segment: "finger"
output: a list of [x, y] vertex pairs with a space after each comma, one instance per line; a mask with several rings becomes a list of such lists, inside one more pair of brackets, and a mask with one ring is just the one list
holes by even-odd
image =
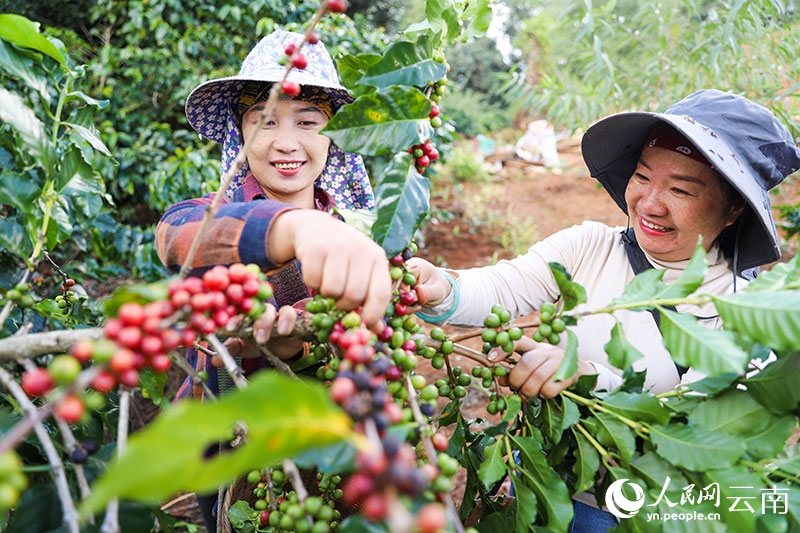
[[349, 259], [340, 255], [336, 256], [335, 254], [329, 252], [324, 259], [322, 276], [319, 288], [320, 293], [324, 296], [339, 299], [343, 293], [346, 280], [346, 275], [349, 263]]
[[255, 322], [253, 326], [254, 336], [255, 341], [259, 344], [263, 344], [269, 341], [276, 316], [276, 310], [274, 306], [270, 304], [268, 304], [265, 311]]
[[239, 328], [241, 324], [244, 319], [244, 315], [235, 315], [231, 317], [226, 326], [226, 331], [231, 332], [235, 331]]
[[369, 325], [373, 324], [382, 319], [391, 300], [392, 296], [391, 279], [389, 275], [388, 264], [384, 258], [377, 258], [372, 261], [371, 270], [368, 280], [369, 285], [362, 309], [362, 319]]
[[294, 329], [297, 317], [297, 311], [291, 306], [282, 306], [278, 312], [277, 323], [277, 333], [284, 336], [289, 335]]
[[362, 304], [366, 297], [369, 285], [365, 282], [368, 278], [371, 271], [371, 264], [366, 262], [360, 257], [351, 257], [348, 266], [343, 294], [336, 303], [340, 309], [348, 310], [353, 309]]
[[523, 336], [516, 341], [514, 341], [515, 351], [519, 351], [523, 353], [531, 351], [535, 349], [541, 345], [529, 337]]
[[545, 360], [542, 364], [538, 366], [525, 382], [520, 389], [521, 392], [529, 397], [533, 397], [541, 393], [542, 388], [552, 379], [561, 361], [550, 358]]
[[232, 337], [225, 340], [223, 344], [225, 346], [232, 357], [239, 357], [244, 349], [245, 343], [243, 339], [236, 337]]
[[524, 354], [520, 360], [509, 374], [509, 383], [511, 387], [520, 390], [529, 378], [546, 359], [546, 358], [536, 351], [532, 351]]
[[305, 284], [313, 289], [320, 289], [324, 274], [323, 266], [325, 258], [325, 251], [320, 247], [305, 247], [301, 250], [298, 250], [297, 257], [301, 264], [302, 268], [302, 274]]
[[570, 378], [557, 382], [550, 379], [541, 387], [540, 394], [541, 398], [553, 398], [576, 382], [578, 378], [577, 373]]

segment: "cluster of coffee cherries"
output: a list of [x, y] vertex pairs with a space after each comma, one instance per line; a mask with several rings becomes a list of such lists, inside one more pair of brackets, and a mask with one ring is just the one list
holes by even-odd
[[[428, 140], [423, 143], [414, 145], [408, 151], [414, 158], [416, 170], [421, 173], [424, 173], [428, 166], [439, 157], [439, 153], [430, 140]], [[434, 109], [438, 115], [438, 109], [434, 104]], [[435, 119], [441, 121], [437, 116]]]
[[[254, 486], [253, 492], [256, 499], [251, 517], [258, 531], [268, 530], [273, 532], [286, 531], [321, 533], [327, 533], [338, 529], [341, 512], [335, 508], [335, 500], [342, 499], [343, 491], [335, 486], [341, 482], [341, 476], [317, 473], [317, 486], [322, 493], [318, 496], [309, 496], [301, 503], [296, 493], [292, 490], [285, 473], [279, 469], [273, 469], [268, 475], [268, 471], [254, 470], [247, 475], [247, 482]], [[271, 489], [276, 499], [276, 508], [270, 510], [267, 493]]]
[[14, 507], [17, 503], [21, 494], [24, 492], [28, 485], [28, 481], [26, 477], [22, 472], [22, 463], [14, 450], [9, 450], [0, 455], [0, 514]]
[[5, 294], [4, 300], [7, 302], [14, 302], [22, 308], [31, 308], [35, 303], [35, 301], [29, 293], [31, 287], [29, 283], [21, 281], [12, 289], [8, 290]]
[[437, 81], [429, 84], [430, 93], [429, 97], [432, 103], [432, 110], [429, 115], [432, 128], [438, 128], [442, 126], [442, 120], [439, 116], [439, 111], [438, 102], [440, 102], [441, 98], [445, 93], [448, 80], [446, 76]]
[[64, 313], [68, 313], [73, 305], [86, 300], [88, 298], [83, 294], [76, 294], [72, 289], [76, 284], [75, 280], [71, 278], [67, 278], [60, 288], [61, 294], [56, 295], [54, 299], [59, 309]]
[[566, 324], [564, 320], [557, 316], [557, 308], [553, 303], [547, 302], [542, 304], [540, 311], [540, 319], [541, 323], [532, 336], [533, 340], [537, 342], [548, 342], [556, 346], [560, 341], [560, 335], [566, 328]]
[[483, 349], [483, 353], [488, 353], [493, 347], [500, 347], [504, 352], [509, 353], [513, 352], [514, 348], [514, 341], [519, 340], [523, 335], [523, 331], [519, 328], [510, 326], [510, 321], [511, 317], [509, 312], [497, 304], [491, 307], [491, 312], [484, 320], [484, 326], [486, 329], [482, 332], [481, 337], [484, 342]]
[[168, 286], [168, 298], [147, 303], [127, 302], [119, 307], [116, 318], [109, 318], [104, 325], [105, 339], [96, 342], [80, 341], [71, 348], [70, 353], [55, 356], [46, 368], [39, 367], [26, 371], [22, 377], [22, 388], [32, 397], [47, 395], [56, 385], [65, 386], [74, 382], [86, 363], [95, 363], [101, 367], [91, 384], [93, 392], [66, 395], [55, 406], [55, 414], [67, 422], [76, 422], [83, 416], [86, 407], [96, 409], [104, 403], [103, 396], [118, 384], [135, 388], [139, 383], [139, 371], [146, 367], [158, 372], [167, 371], [171, 365], [171, 359], [167, 354], [180, 346], [192, 346], [200, 335], [209, 334], [226, 326], [233, 316], [243, 314], [255, 319], [265, 311], [265, 304], [272, 296], [272, 288], [258, 266], [238, 263], [229, 267], [217, 266], [205, 272], [203, 276], [172, 280]]

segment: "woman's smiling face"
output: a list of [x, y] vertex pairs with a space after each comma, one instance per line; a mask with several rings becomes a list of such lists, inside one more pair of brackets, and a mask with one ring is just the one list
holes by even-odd
[[313, 184], [326, 165], [330, 139], [319, 133], [328, 123], [329, 117], [313, 104], [297, 100], [279, 100], [272, 114], [259, 131], [254, 130], [264, 103], [252, 106], [242, 117], [242, 129], [245, 142], [253, 138], [246, 155], [251, 171], [266, 195], [271, 199], [307, 208], [313, 208]]
[[704, 248], [708, 251], [723, 229], [734, 222], [741, 213], [743, 207], [730, 205], [722, 189], [719, 175], [707, 165], [674, 151], [657, 147], [647, 147], [643, 151], [636, 169], [629, 181], [625, 193], [625, 200], [637, 240], [642, 249], [656, 259], [667, 261], [676, 261], [690, 258], [701, 234]]

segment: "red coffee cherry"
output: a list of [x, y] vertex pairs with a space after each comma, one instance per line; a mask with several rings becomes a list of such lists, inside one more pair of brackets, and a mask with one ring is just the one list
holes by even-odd
[[200, 293], [204, 291], [204, 285], [201, 279], [196, 277], [189, 277], [184, 280], [183, 285], [183, 289], [187, 291], [191, 294], [196, 294]]
[[171, 366], [171, 362], [170, 358], [165, 354], [162, 353], [154, 355], [150, 358], [150, 366], [156, 371], [160, 372], [164, 372], [168, 370]]
[[317, 44], [320, 40], [320, 35], [317, 31], [312, 31], [308, 36], [308, 43], [314, 45], [312, 44]]
[[330, 392], [331, 398], [339, 404], [343, 404], [347, 400], [354, 396], [356, 392], [356, 387], [352, 380], [345, 378], [336, 378], [331, 385]]
[[432, 109], [430, 113], [429, 114], [429, 118], [433, 118], [439, 115], [440, 112], [438, 107], [439, 106], [434, 103], [432, 106]]
[[307, 59], [304, 55], [300, 54], [294, 54], [292, 57], [292, 62], [293, 66], [299, 69], [305, 69], [307, 66]]
[[156, 354], [161, 352], [163, 348], [163, 342], [160, 336], [148, 335], [141, 340], [140, 347], [141, 351], [146, 354]]
[[121, 345], [127, 348], [134, 349], [138, 347], [141, 341], [142, 335], [141, 329], [135, 326], [128, 326], [121, 329], [117, 337], [117, 342]]
[[111, 318], [105, 321], [104, 328], [104, 333], [107, 338], [113, 340], [117, 339], [119, 333], [123, 327], [123, 324], [121, 320], [113, 318]]
[[116, 379], [109, 371], [101, 370], [94, 378], [91, 385], [93, 389], [97, 391], [102, 393], [106, 393], [112, 390], [116, 385]]
[[170, 351], [178, 347], [181, 343], [181, 334], [176, 330], [171, 328], [164, 330], [161, 334], [162, 346], [165, 351]]
[[205, 272], [203, 276], [203, 282], [206, 288], [211, 291], [221, 291], [227, 288], [230, 283], [227, 268], [222, 266], [212, 268], [211, 270]]
[[82, 400], [78, 396], [72, 395], [68, 395], [61, 399], [56, 405], [54, 409], [54, 413], [56, 416], [69, 423], [74, 423], [79, 421], [84, 412], [85, 408]]
[[436, 533], [447, 528], [447, 517], [445, 507], [438, 503], [431, 503], [422, 507], [417, 514], [417, 527], [421, 533]]
[[134, 352], [128, 349], [122, 348], [116, 350], [110, 361], [109, 365], [112, 371], [118, 375], [123, 373], [128, 370], [133, 369], [135, 362]]
[[288, 81], [284, 81], [281, 85], [281, 89], [287, 96], [294, 97], [300, 94], [300, 87], [298, 83]]
[[135, 369], [132, 368], [119, 374], [118, 378], [121, 385], [131, 388], [138, 386], [139, 382], [139, 372]]
[[87, 362], [92, 358], [94, 346], [92, 342], [85, 340], [81, 340], [72, 346], [70, 353], [73, 357], [82, 363]]
[[328, 10], [334, 13], [344, 13], [347, 8], [347, 4], [346, 0], [328, 0], [327, 5]]
[[381, 493], [375, 493], [368, 496], [362, 504], [362, 508], [364, 516], [373, 521], [381, 521], [388, 515], [388, 503], [386, 497]]
[[364, 497], [374, 489], [374, 481], [368, 476], [361, 473], [355, 473], [348, 481], [343, 490], [343, 501], [350, 505], [354, 505], [361, 501]]
[[69, 288], [73, 287], [76, 283], [74, 279], [70, 278], [69, 277], [66, 281], [66, 286]]
[[145, 316], [144, 309], [140, 304], [133, 302], [128, 302], [119, 307], [118, 313], [118, 318], [123, 321], [124, 324], [131, 326], [139, 326], [144, 322]]
[[284, 52], [287, 56], [291, 56], [294, 52], [297, 46], [293, 43], [289, 43], [285, 48]]
[[438, 451], [443, 451], [448, 448], [449, 442], [447, 438], [444, 434], [440, 433], [435, 433], [432, 437], [432, 441], [434, 448]]
[[229, 279], [232, 284], [240, 284], [244, 282], [248, 277], [249, 271], [245, 265], [241, 263], [236, 263], [231, 265], [228, 269], [228, 273]]
[[54, 384], [52, 377], [47, 369], [37, 367], [29, 370], [24, 373], [21, 380], [21, 385], [23, 389], [29, 396], [33, 397], [42, 396], [48, 393], [53, 388]]

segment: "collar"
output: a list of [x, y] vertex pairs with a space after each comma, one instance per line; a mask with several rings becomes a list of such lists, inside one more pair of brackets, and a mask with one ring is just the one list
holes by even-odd
[[[243, 184], [240, 189], [242, 195], [242, 199], [237, 199], [238, 194], [234, 193], [234, 200], [248, 202], [259, 199], [268, 199], [252, 173], [249, 173], [246, 177]], [[331, 212], [335, 206], [332, 197], [326, 191], [314, 185], [314, 195], [315, 209], [320, 211]]]

